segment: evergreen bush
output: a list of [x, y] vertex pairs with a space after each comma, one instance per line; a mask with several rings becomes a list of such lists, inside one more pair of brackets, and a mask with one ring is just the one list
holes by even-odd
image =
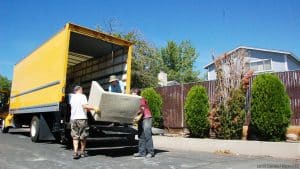
[[253, 83], [252, 91], [251, 108], [251, 126], [256, 129], [256, 135], [260, 140], [273, 141], [277, 141], [285, 139], [285, 134], [290, 121], [291, 113], [290, 104], [290, 100], [285, 90], [284, 86], [277, 76], [269, 74], [261, 74], [263, 75], [258, 75], [255, 79]]
[[164, 127], [163, 126], [163, 119], [161, 115], [162, 102], [162, 98], [159, 93], [158, 93], [152, 88], [146, 88], [146, 89], [142, 91], [141, 96], [145, 98], [147, 101], [152, 114], [152, 119], [153, 127], [160, 128]]
[[241, 139], [242, 135], [243, 127], [243, 125], [245, 121], [245, 94], [243, 90], [239, 89], [233, 89], [230, 93], [230, 97], [227, 102], [226, 105], [226, 109], [225, 106], [221, 106], [221, 121], [221, 127], [220, 132], [218, 136], [219, 138], [228, 139]]
[[209, 112], [209, 104], [208, 97], [206, 91], [206, 89], [202, 86], [193, 86], [188, 93], [187, 96], [185, 104], [185, 118], [187, 126], [190, 131], [191, 136], [198, 137], [204, 137], [208, 136], [210, 126], [208, 118]]

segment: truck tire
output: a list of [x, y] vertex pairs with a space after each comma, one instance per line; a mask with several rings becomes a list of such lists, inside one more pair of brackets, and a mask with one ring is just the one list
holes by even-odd
[[39, 140], [39, 136], [40, 124], [40, 120], [38, 116], [33, 116], [30, 127], [30, 135], [32, 142], [38, 142]]
[[5, 127], [5, 118], [4, 120], [3, 118], [2, 123], [1, 129], [2, 133], [8, 133], [9, 128], [7, 127]]

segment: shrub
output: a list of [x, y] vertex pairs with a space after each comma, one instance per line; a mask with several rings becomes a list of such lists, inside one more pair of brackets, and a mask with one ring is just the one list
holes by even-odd
[[233, 89], [230, 93], [230, 97], [226, 103], [227, 107], [221, 106], [221, 115], [220, 119], [221, 123], [220, 135], [218, 135], [219, 138], [230, 139], [241, 139], [242, 135], [243, 127], [244, 121], [245, 123], [245, 93], [240, 89]]
[[148, 88], [144, 90], [143, 90], [141, 95], [147, 100], [149, 107], [152, 113], [153, 125], [154, 127], [161, 128], [163, 127], [163, 119], [161, 115], [162, 101], [162, 97], [152, 88]]
[[257, 131], [256, 136], [261, 140], [265, 140], [276, 141], [285, 139], [285, 134], [288, 126], [291, 115], [290, 102], [289, 98], [282, 83], [277, 76], [269, 74], [264, 74], [256, 77], [253, 83], [252, 91], [251, 108], [251, 126]]
[[185, 118], [188, 129], [190, 130], [191, 136], [200, 137], [204, 137], [208, 136], [210, 124], [209, 123], [208, 117], [209, 113], [209, 106], [208, 97], [205, 88], [202, 86], [193, 86], [188, 93], [185, 104]]

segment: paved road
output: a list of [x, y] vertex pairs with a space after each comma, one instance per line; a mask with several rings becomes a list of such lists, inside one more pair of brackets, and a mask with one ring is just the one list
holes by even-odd
[[205, 169], [212, 168], [237, 169], [244, 169], [251, 168], [255, 169], [260, 168], [300, 168], [300, 160], [276, 159], [268, 157], [256, 157], [244, 156], [224, 155], [209, 153], [195, 153], [179, 151], [169, 151], [161, 149], [157, 151], [156, 157], [151, 159], [146, 159], [142, 158], [138, 159], [133, 158], [132, 155], [135, 151], [136, 147], [125, 146], [123, 147], [115, 143], [101, 143], [101, 145], [90, 142], [89, 147], [90, 157], [74, 160], [71, 158], [72, 150], [65, 146], [60, 144], [48, 142], [40, 143], [32, 143], [29, 137], [24, 133], [14, 133], [4, 134], [0, 133], [0, 169], [54, 169], [58, 168], [63, 169], [74, 169], [78, 168], [83, 169], [112, 169], [116, 168], [121, 169], [138, 169], [147, 168], [151, 169], [156, 168], [168, 169], [187, 168], [201, 168]]

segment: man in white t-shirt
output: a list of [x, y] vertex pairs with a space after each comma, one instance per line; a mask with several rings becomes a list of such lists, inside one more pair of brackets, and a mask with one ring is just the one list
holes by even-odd
[[[86, 157], [87, 155], [86, 150], [85, 152], [86, 142], [86, 138], [87, 138], [89, 134], [89, 130], [87, 114], [87, 110], [94, 110], [95, 112], [99, 112], [99, 108], [93, 107], [95, 106], [88, 105], [86, 96], [83, 94], [83, 90], [81, 86], [75, 86], [74, 89], [74, 94], [70, 94], [71, 115], [71, 135], [73, 139], [74, 152], [73, 157], [74, 159], [78, 159], [81, 157]], [[80, 140], [81, 148], [81, 154], [78, 153], [78, 150], [79, 142]]]

